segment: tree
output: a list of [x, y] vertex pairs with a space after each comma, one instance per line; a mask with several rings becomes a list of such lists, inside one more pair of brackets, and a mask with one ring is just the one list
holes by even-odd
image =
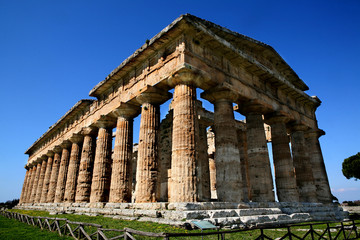
[[342, 171], [344, 176], [348, 179], [355, 178], [355, 180], [359, 180], [360, 178], [360, 152], [356, 154], [345, 159], [344, 160], [342, 164]]

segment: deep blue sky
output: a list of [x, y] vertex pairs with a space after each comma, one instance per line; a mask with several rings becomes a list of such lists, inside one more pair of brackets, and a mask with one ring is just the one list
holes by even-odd
[[341, 172], [341, 164], [343, 159], [360, 151], [359, 103], [360, 37], [360, 4], [358, 0], [328, 1], [225, 1], [185, 1], [91, 1], [36, 1], [0, 0], [0, 72], [2, 104], [0, 119], [1, 132], [0, 143], [0, 202], [19, 197], [25, 173], [24, 166], [27, 160], [25, 150], [80, 99], [87, 98], [90, 90], [124, 60], [143, 44], [182, 14], [190, 13], [270, 45], [281, 55], [310, 88], [308, 95], [317, 95], [323, 102], [317, 112], [319, 127], [325, 130], [327, 134], [320, 139], [331, 186], [333, 193], [340, 201], [360, 199], [360, 182], [346, 179]]

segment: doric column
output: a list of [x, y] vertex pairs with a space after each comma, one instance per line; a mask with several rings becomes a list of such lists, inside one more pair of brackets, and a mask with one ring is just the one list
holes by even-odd
[[141, 118], [139, 134], [138, 156], [137, 163], [135, 195], [135, 202], [156, 202], [157, 180], [158, 164], [157, 143], [158, 131], [160, 120], [160, 109], [159, 104], [165, 101], [170, 97], [169, 93], [157, 89], [152, 87], [147, 87], [147, 90], [137, 96], [137, 101], [142, 104], [141, 113]]
[[30, 201], [30, 203], [37, 203], [35, 202], [36, 196], [38, 185], [39, 180], [40, 176], [41, 168], [41, 163], [37, 161], [41, 160], [39, 159], [36, 161], [38, 162], [36, 166], [36, 172], [34, 178], [34, 180], [32, 186], [32, 191]]
[[69, 149], [71, 145], [70, 141], [66, 140], [61, 144], [62, 150], [59, 172], [57, 181], [55, 197], [54, 201], [55, 203], [59, 203], [63, 202], [66, 184], [67, 173], [69, 162], [70, 153]]
[[29, 180], [26, 193], [25, 203], [30, 203], [32, 190], [33, 183], [35, 176], [36, 169], [35, 166], [29, 166], [30, 170], [29, 169], [30, 173]]
[[307, 150], [304, 137], [304, 133], [308, 128], [303, 125], [298, 124], [292, 126], [291, 131], [291, 143], [293, 159], [295, 169], [296, 179], [297, 184], [298, 188], [300, 202], [317, 202], [316, 191], [316, 186], [315, 188], [311, 163], [310, 161], [308, 149]]
[[54, 152], [53, 151], [49, 151], [47, 154], [47, 164], [46, 169], [45, 176], [43, 184], [42, 192], [40, 202], [42, 203], [46, 203], [47, 201], [47, 197], [49, 189], [51, 175], [53, 162], [54, 154]]
[[47, 163], [47, 156], [45, 155], [40, 159], [42, 159], [41, 168], [39, 177], [37, 190], [35, 200], [36, 203], [40, 203], [41, 196], [43, 187], [44, 177], [45, 179], [45, 174]]
[[97, 126], [99, 127], [97, 140], [96, 143], [96, 148], [93, 173], [92, 180], [90, 200], [91, 203], [102, 202], [108, 202], [110, 186], [111, 174], [111, 163], [112, 141], [112, 129], [114, 126], [114, 120], [105, 117], [97, 122]]
[[25, 167], [26, 171], [26, 172], [23, 184], [21, 195], [19, 203], [24, 203], [25, 196], [26, 194], [26, 190], [27, 184], [29, 180], [29, 171], [28, 167]]
[[247, 153], [247, 144], [246, 129], [237, 129], [238, 146], [239, 150], [240, 158], [241, 171], [242, 181], [242, 187], [243, 191], [242, 192], [242, 199], [240, 199], [244, 202], [248, 202], [250, 197], [249, 188], [250, 190], [249, 170], [248, 158]]
[[81, 143], [83, 139], [82, 135], [75, 134], [69, 139], [72, 143], [68, 170], [66, 182], [65, 192], [64, 197], [64, 202], [75, 202], [76, 188], [77, 180], [79, 169], [81, 150]]
[[120, 107], [114, 111], [114, 115], [117, 116], [117, 121], [115, 141], [112, 169], [109, 202], [131, 202], [132, 190], [132, 157], [133, 135], [133, 117], [138, 114], [138, 107], [129, 104], [121, 103]]
[[269, 157], [262, 113], [262, 107], [258, 105], [249, 105], [245, 107], [247, 135], [248, 156], [249, 170], [250, 190], [251, 200], [254, 202], [271, 202], [275, 201], [273, 189], [273, 183], [270, 164]]
[[171, 179], [169, 183], [170, 195], [169, 202], [194, 202], [198, 201], [197, 196], [197, 182], [196, 163], [197, 159], [196, 148], [196, 141], [199, 137], [198, 129], [196, 129], [197, 122], [196, 105], [196, 86], [179, 83], [179, 84], [175, 86], [172, 105], [173, 109], [173, 122], [172, 145], [171, 174]]
[[319, 137], [326, 133], [321, 130], [315, 129], [309, 131], [305, 133], [305, 139], [307, 144], [307, 148], [309, 152], [311, 166], [313, 173], [314, 181], [316, 188], [317, 198], [319, 202], [326, 203], [332, 203], [332, 196], [329, 184], [325, 166], [323, 157], [319, 141]]
[[275, 180], [278, 200], [281, 202], [299, 202], [299, 195], [297, 189], [296, 181], [293, 162], [291, 155], [289, 143], [289, 136], [287, 135], [286, 124], [288, 120], [285, 116], [274, 115], [267, 118], [267, 123], [271, 124], [271, 133], [272, 145], [273, 159], [275, 174]]
[[215, 153], [216, 175], [216, 185], [218, 201], [227, 202], [239, 202], [242, 198], [242, 180], [240, 158], [233, 108], [233, 101], [237, 99], [232, 92], [228, 90], [218, 89], [214, 89], [203, 93], [201, 96], [214, 104], [214, 120], [215, 142]]
[[95, 128], [88, 127], [81, 130], [83, 135], [84, 135], [84, 139], [83, 144], [79, 169], [79, 172], [77, 184], [75, 202], [89, 202], [90, 198], [91, 190], [92, 177], [94, 161], [95, 146], [96, 136], [95, 137], [96, 132]]
[[46, 200], [47, 203], [52, 203], [54, 202], [57, 185], [57, 183], [59, 172], [61, 158], [61, 154], [60, 156], [62, 150], [60, 146], [56, 146], [53, 151], [54, 151], [54, 156], [52, 168], [51, 172], [49, 188], [48, 193]]
[[208, 125], [208, 124], [203, 123], [200, 119], [199, 124], [199, 138], [197, 146], [198, 151], [197, 162], [197, 168], [196, 166], [198, 176], [197, 180], [198, 196], [198, 200], [201, 201], [210, 201], [211, 197], [210, 182], [210, 173], [209, 164], [207, 138], [207, 131], [206, 129]]

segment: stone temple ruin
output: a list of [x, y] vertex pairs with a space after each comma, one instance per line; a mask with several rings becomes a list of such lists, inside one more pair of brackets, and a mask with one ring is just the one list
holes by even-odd
[[[80, 100], [26, 151], [29, 156], [20, 202], [18, 208], [47, 210], [54, 214], [62, 212], [94, 215], [102, 214], [118, 218], [160, 222], [180, 225], [195, 219], [204, 219], [223, 226], [250, 226], [264, 224], [282, 224], [313, 220], [338, 220], [346, 218], [347, 214], [337, 205], [333, 203], [321, 150], [318, 138], [325, 133], [318, 128], [315, 112], [321, 101], [316, 97], [310, 97], [305, 92], [308, 87], [274, 49], [268, 45], [191, 15], [187, 14], [178, 18], [134, 53], [89, 92], [97, 100]], [[197, 98], [196, 91], [202, 91], [200, 96], [214, 105], [214, 112], [207, 111]], [[267, 143], [271, 142], [273, 159], [277, 202], [275, 198], [274, 186]], [[160, 105], [171, 99], [170, 109], [165, 118], [160, 121]], [[139, 132], [139, 142], [133, 155], [133, 132]], [[133, 130], [133, 119], [141, 114], [140, 129]], [[234, 110], [246, 117], [245, 121], [235, 121]], [[114, 144], [112, 140], [114, 127], [116, 129]]]

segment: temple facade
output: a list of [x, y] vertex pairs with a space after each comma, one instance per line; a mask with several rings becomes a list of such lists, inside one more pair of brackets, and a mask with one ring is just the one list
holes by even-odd
[[[180, 17], [146, 43], [91, 90], [89, 95], [95, 99], [79, 101], [26, 151], [29, 157], [19, 206], [50, 203], [191, 203], [216, 201], [236, 203], [275, 202], [275, 185], [278, 202], [330, 204], [332, 199], [319, 140], [324, 133], [318, 126], [315, 112], [321, 101], [316, 97], [308, 96], [305, 92], [309, 88], [271, 46], [188, 14]], [[165, 118], [160, 121], [160, 105], [171, 99], [170, 109]], [[140, 134], [135, 159], [133, 152], [133, 134]], [[273, 177], [270, 165], [268, 145], [271, 144], [275, 176]], [[206, 100], [213, 104], [214, 111], [210, 112], [201, 105], [201, 100]], [[133, 119], [140, 115], [140, 129], [133, 129]], [[234, 117], [234, 111], [246, 117], [244, 121], [237, 121]], [[197, 100], [197, 90], [202, 92]]]

